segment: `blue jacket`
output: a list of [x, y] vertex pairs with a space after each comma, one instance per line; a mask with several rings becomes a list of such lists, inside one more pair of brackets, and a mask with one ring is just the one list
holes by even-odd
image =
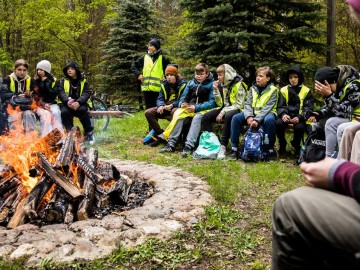
[[[160, 92], [156, 102], [157, 107], [173, 104], [174, 108], [180, 107], [179, 106], [179, 104], [180, 98], [186, 85], [187, 81], [180, 76], [179, 76], [176, 82], [176, 85], [174, 89], [174, 93], [171, 93], [171, 90], [170, 85], [167, 80], [163, 80], [162, 83]], [[169, 100], [173, 96], [174, 100]]]
[[213, 85], [214, 79], [212, 73], [209, 73], [209, 75], [202, 83], [198, 83], [195, 78], [188, 82], [187, 86], [186, 86], [180, 99], [179, 107], [181, 107], [182, 102], [186, 102], [191, 105], [195, 105], [195, 112], [212, 109], [216, 107], [216, 104], [214, 94]]

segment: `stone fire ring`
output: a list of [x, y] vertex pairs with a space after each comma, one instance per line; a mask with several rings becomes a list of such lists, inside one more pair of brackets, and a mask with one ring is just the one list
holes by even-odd
[[[212, 197], [208, 192], [209, 187], [206, 182], [188, 172], [172, 167], [167, 167], [141, 162], [113, 159], [108, 161], [117, 167], [120, 172], [133, 178], [139, 179], [155, 186], [156, 193], [151, 198], [147, 199], [142, 207], [123, 212], [119, 215], [112, 214], [105, 216], [102, 220], [94, 219], [75, 222], [71, 225], [59, 224], [44, 226], [40, 228], [30, 224], [21, 225], [14, 229], [10, 230], [0, 226], [0, 256], [6, 260], [12, 260], [25, 256], [29, 258], [26, 264], [30, 267], [39, 266], [42, 260], [51, 260], [55, 262], [68, 262], [76, 260], [91, 260], [108, 255], [120, 245], [127, 248], [142, 244], [151, 236], [161, 240], [167, 240], [176, 232], [192, 226], [205, 214], [203, 207], [214, 202]], [[135, 226], [133, 228], [124, 224], [124, 216]]]

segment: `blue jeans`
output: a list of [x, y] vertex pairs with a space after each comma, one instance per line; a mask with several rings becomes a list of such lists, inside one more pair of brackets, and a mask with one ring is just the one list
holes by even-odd
[[[239, 144], [239, 138], [244, 125], [248, 125], [243, 112], [242, 112], [233, 116], [231, 123], [231, 146], [237, 148]], [[264, 132], [264, 134], [268, 134], [269, 142], [269, 149], [273, 149], [276, 141], [276, 116], [272, 113], [270, 113], [265, 116], [264, 120], [260, 123], [260, 128], [262, 128]]]

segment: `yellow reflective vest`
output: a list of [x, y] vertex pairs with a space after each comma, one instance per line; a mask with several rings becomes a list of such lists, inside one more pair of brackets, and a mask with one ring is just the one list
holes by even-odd
[[[340, 101], [342, 101], [346, 95], [346, 92], [348, 88], [351, 84], [352, 83], [355, 81], [356, 81], [360, 82], [360, 79], [355, 79], [357, 80], [354, 80], [348, 83], [344, 88], [343, 94], [344, 95], [340, 96]], [[354, 111], [353, 109], [352, 115], [356, 116], [360, 116], [360, 104], [358, 104], [358, 106], [354, 108]]]
[[[26, 78], [25, 83], [25, 91], [28, 92], [30, 91], [31, 79], [31, 77], [27, 77], [29, 78]], [[9, 76], [10, 80], [10, 90], [15, 93], [16, 89], [15, 88], [15, 82], [13, 77], [11, 76]]]
[[[263, 108], [269, 100], [272, 95], [273, 95], [274, 91], [278, 91], [277, 87], [273, 86], [275, 85], [270, 85], [265, 91], [264, 90], [260, 96], [259, 96], [258, 92], [253, 88], [252, 89], [252, 99], [253, 97], [252, 103], [252, 107], [254, 111], [255, 116], [260, 113]], [[274, 106], [270, 112], [275, 114], [276, 115], [277, 115], [276, 110], [276, 106]]]
[[160, 92], [161, 86], [161, 80], [164, 76], [163, 66], [162, 61], [162, 55], [159, 55], [158, 59], [154, 62], [153, 61], [151, 57], [152, 56], [146, 55], [144, 57], [144, 66], [142, 71], [143, 77], [143, 83], [141, 86], [141, 90], [143, 91], [147, 91]]
[[[307, 87], [303, 85], [298, 95], [300, 100], [300, 105], [299, 114], [301, 114], [303, 110], [303, 104], [305, 99], [307, 95], [310, 91], [311, 90]], [[288, 86], [284, 86], [286, 87], [281, 88], [280, 92], [284, 97], [286, 101], [287, 106], [288, 104], [288, 99], [289, 101], [288, 92]]]
[[[64, 79], [64, 89], [65, 93], [69, 96], [70, 87], [70, 83], [69, 79], [65, 78]], [[87, 79], [85, 79], [81, 81], [80, 84], [81, 88], [80, 89], [80, 95], [81, 95], [84, 88], [84, 87], [86, 80]]]

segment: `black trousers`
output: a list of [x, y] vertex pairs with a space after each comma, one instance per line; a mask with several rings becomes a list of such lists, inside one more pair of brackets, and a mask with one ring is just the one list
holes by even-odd
[[90, 116], [88, 112], [88, 107], [85, 105], [79, 105], [81, 106], [77, 109], [79, 110], [73, 110], [66, 105], [61, 105], [61, 112], [62, 122], [67, 132], [69, 132], [72, 128], [74, 126], [73, 121], [74, 117], [80, 118], [79, 119], [84, 129], [84, 133], [87, 134], [92, 132], [94, 128], [92, 127], [90, 119]]
[[[240, 112], [240, 110], [233, 110], [228, 112], [227, 112], [223, 118], [223, 124], [224, 124], [220, 140], [221, 145], [227, 146], [229, 141], [230, 135], [231, 125], [231, 121], [234, 115]], [[216, 109], [208, 112], [203, 115], [202, 122], [202, 127], [203, 131], [213, 132], [212, 124], [216, 122], [216, 118], [219, 114], [221, 111], [221, 109]]]

